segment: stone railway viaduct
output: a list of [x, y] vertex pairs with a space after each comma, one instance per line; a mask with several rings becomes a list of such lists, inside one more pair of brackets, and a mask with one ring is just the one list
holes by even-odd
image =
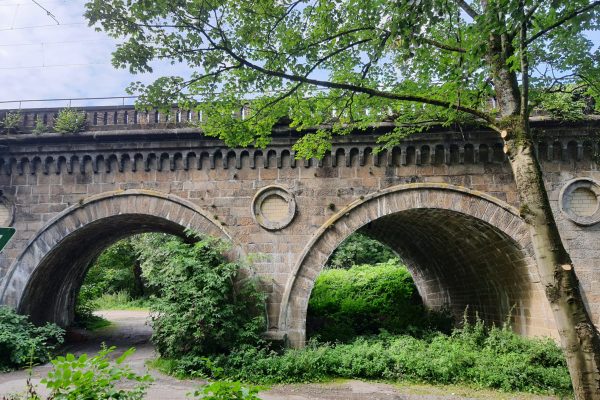
[[[87, 108], [89, 128], [80, 134], [30, 133], [35, 116], [51, 121], [57, 110], [43, 109], [23, 111], [21, 133], [0, 136], [0, 226], [14, 226], [18, 232], [0, 256], [0, 304], [8, 304], [31, 316], [35, 322], [52, 321], [65, 325], [73, 319], [74, 300], [90, 262], [112, 242], [132, 234], [153, 231], [181, 234], [187, 227], [232, 241], [235, 255], [264, 254], [253, 264], [268, 294], [268, 334], [297, 346], [304, 342], [307, 304], [315, 279], [333, 250], [357, 229], [391, 246], [407, 263], [424, 302], [432, 307], [448, 306], [458, 315], [468, 306], [489, 322], [502, 323], [510, 312], [514, 329], [525, 335], [556, 335], [554, 321], [539, 280], [527, 228], [519, 215], [519, 203], [512, 175], [498, 138], [489, 132], [441, 130], [407, 138], [392, 150], [375, 154], [376, 138], [388, 127], [339, 138], [323, 160], [295, 160], [291, 149], [295, 133], [282, 128], [267, 149], [229, 149], [217, 140], [204, 137], [185, 121], [199, 119], [197, 114], [174, 112], [171, 122], [157, 113], [139, 114], [129, 107], [107, 108]], [[534, 122], [546, 185], [564, 242], [572, 254], [586, 302], [595, 323], [600, 323], [600, 227], [598, 163], [600, 120], [567, 125], [549, 122]]]

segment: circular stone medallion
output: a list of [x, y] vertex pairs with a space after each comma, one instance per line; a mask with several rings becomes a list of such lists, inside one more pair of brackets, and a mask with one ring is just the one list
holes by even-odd
[[576, 178], [566, 183], [560, 193], [559, 202], [559, 206], [562, 212], [572, 221], [580, 225], [591, 225], [600, 221], [600, 186], [593, 180], [589, 178]]
[[252, 213], [257, 223], [267, 230], [279, 230], [284, 228], [291, 223], [296, 213], [296, 203], [293, 195], [285, 189], [279, 186], [267, 186], [256, 193], [252, 203]]

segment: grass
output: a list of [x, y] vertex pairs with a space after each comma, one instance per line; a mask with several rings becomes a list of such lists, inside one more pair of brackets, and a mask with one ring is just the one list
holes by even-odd
[[122, 291], [112, 294], [104, 294], [100, 297], [94, 300], [93, 301], [95, 310], [148, 310], [150, 303], [150, 299], [132, 299], [126, 291]]
[[94, 315], [90, 316], [92, 317], [87, 318], [82, 321], [81, 322], [82, 327], [86, 329], [87, 330], [92, 331], [106, 327], [112, 325], [111, 321], [108, 320], [100, 316]]

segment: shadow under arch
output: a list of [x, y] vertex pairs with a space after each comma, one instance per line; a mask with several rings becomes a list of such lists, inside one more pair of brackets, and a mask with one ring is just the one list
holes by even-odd
[[285, 334], [290, 345], [300, 347], [304, 345], [307, 306], [315, 280], [333, 251], [353, 232], [360, 231], [386, 244], [399, 254], [410, 270], [424, 303], [433, 308], [449, 305], [453, 314], [462, 314], [467, 306], [478, 313], [485, 321], [501, 324], [511, 312], [512, 327], [521, 334], [555, 336], [554, 320], [539, 281], [527, 225], [520, 217], [517, 209], [489, 195], [462, 187], [443, 184], [422, 184], [400, 185], [379, 191], [350, 204], [330, 218], [314, 235], [303, 251], [288, 280], [282, 299], [279, 320], [280, 333]]
[[[219, 223], [193, 203], [173, 195], [149, 190], [128, 190], [103, 193], [87, 198], [63, 211], [48, 222], [29, 242], [25, 249], [12, 265], [0, 290], [0, 303], [14, 307], [21, 313], [29, 315], [34, 323], [50, 321], [66, 327], [72, 322], [76, 295], [91, 262], [109, 245], [132, 234], [155, 231], [182, 236], [187, 228], [209, 235], [231, 241], [231, 237]], [[241, 251], [237, 245], [234, 251]]]

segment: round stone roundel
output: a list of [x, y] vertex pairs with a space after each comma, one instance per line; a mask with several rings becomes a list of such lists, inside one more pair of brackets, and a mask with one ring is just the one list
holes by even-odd
[[292, 222], [296, 212], [296, 203], [293, 195], [285, 189], [279, 186], [267, 186], [256, 193], [252, 203], [252, 213], [257, 223], [267, 230], [276, 230], [283, 229]]
[[568, 219], [580, 225], [591, 225], [600, 221], [600, 186], [593, 180], [589, 178], [578, 178], [568, 182], [561, 191], [559, 199], [559, 205], [561, 210]]

